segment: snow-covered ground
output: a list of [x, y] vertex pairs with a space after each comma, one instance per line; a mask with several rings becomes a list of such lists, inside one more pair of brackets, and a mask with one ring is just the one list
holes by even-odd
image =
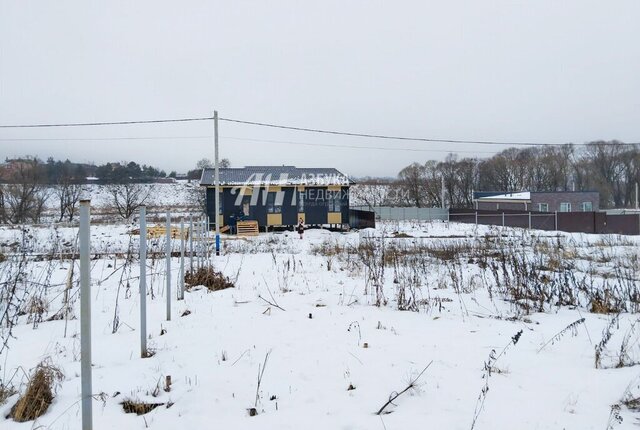
[[[243, 239], [225, 237], [223, 257], [211, 257], [212, 264], [235, 282], [235, 288], [214, 292], [201, 288], [191, 289], [180, 302], [175, 298], [179, 259], [172, 258], [172, 321], [165, 321], [165, 263], [162, 257], [148, 259], [148, 334], [155, 356], [140, 359], [138, 273], [137, 249], [138, 237], [129, 235], [133, 225], [92, 225], [92, 250], [99, 255], [92, 262], [92, 305], [94, 428], [363, 429], [579, 429], [636, 428], [638, 414], [621, 405], [619, 412], [611, 406], [640, 395], [637, 367], [629, 366], [640, 360], [640, 335], [634, 325], [638, 315], [624, 311], [611, 325], [613, 315], [590, 313], [594, 290], [640, 289], [637, 273], [639, 237], [597, 236], [442, 223], [382, 223], [376, 230], [344, 233], [310, 229], [301, 241], [294, 232], [274, 233]], [[65, 284], [72, 264], [76, 265], [73, 285], [69, 295], [74, 317], [79, 317], [77, 263], [35, 256], [26, 266], [31, 289], [23, 296], [29, 301], [38, 285], [47, 285], [38, 291], [49, 309], [36, 324], [31, 313], [20, 316], [0, 360], [0, 378], [24, 390], [25, 374], [47, 356], [66, 375], [48, 412], [34, 423], [0, 419], [2, 429], [80, 429], [80, 319], [45, 321], [62, 308]], [[578, 304], [543, 303], [544, 312], [537, 311], [534, 298], [515, 304], [503, 291], [507, 284], [513, 287], [520, 281], [503, 276], [505, 254], [524, 255], [543, 269], [532, 276], [554, 285], [583, 286], [585, 291], [574, 291]], [[0, 228], [1, 252], [8, 256], [0, 271], [4, 283], [21, 259], [15, 252], [56, 255], [64, 247], [74, 250], [77, 228]], [[143, 416], [124, 413], [121, 403], [125, 398], [164, 404]], [[415, 295], [414, 311], [398, 311], [400, 290]], [[595, 352], [608, 325], [613, 336], [602, 347], [599, 368], [595, 366]], [[390, 398], [406, 388], [428, 366], [413, 387], [376, 414]], [[377, 259], [387, 255], [384, 273], [375, 277]], [[15, 394], [0, 409], [3, 418], [19, 396]], [[151, 240], [150, 252], [163, 250], [162, 239]], [[171, 391], [163, 390], [166, 375], [172, 376]], [[265, 365], [259, 390], [256, 382]]]

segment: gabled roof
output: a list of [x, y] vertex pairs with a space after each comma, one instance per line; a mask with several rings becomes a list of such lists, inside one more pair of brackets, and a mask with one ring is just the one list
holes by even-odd
[[[332, 185], [339, 185], [348, 186], [352, 184], [349, 178], [334, 168], [298, 168], [294, 166], [248, 166], [240, 168], [219, 168], [220, 185], [233, 185], [237, 186], [244, 185], [264, 186], [269, 185], [306, 185], [310, 186], [315, 185], [325, 186]], [[200, 184], [204, 186], [210, 185], [214, 185], [214, 168], [205, 168], [202, 173]]]

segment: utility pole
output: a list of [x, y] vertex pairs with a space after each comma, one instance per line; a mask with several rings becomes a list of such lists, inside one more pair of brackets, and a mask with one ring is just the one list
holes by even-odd
[[445, 185], [444, 176], [441, 176], [441, 205], [442, 209], [445, 209], [446, 205], [445, 204]]
[[218, 127], [218, 112], [214, 110], [214, 135], [215, 157], [215, 177], [214, 181], [215, 187], [215, 242], [216, 256], [220, 256], [220, 233], [219, 218], [220, 220], [219, 211], [219, 196], [219, 150]]

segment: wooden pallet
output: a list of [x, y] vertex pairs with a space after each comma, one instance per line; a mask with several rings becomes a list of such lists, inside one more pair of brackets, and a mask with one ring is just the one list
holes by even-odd
[[[155, 226], [147, 226], [147, 239], [166, 237], [166, 227], [162, 225], [157, 225]], [[180, 238], [180, 228], [172, 226], [170, 235], [172, 239], [176, 239]], [[133, 229], [130, 234], [139, 235], [140, 233], [140, 229]], [[186, 239], [189, 233], [188, 228], [184, 228], [184, 238]]]
[[258, 226], [258, 222], [254, 220], [250, 220], [246, 221], [237, 221], [237, 236], [257, 236], [259, 233]]

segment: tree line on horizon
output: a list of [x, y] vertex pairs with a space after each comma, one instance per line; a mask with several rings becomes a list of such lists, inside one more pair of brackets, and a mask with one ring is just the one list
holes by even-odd
[[414, 162], [401, 170], [395, 180], [379, 180], [368, 178], [358, 182], [370, 188], [358, 192], [359, 199], [372, 206], [389, 205], [398, 205], [424, 207], [442, 207], [442, 184], [444, 184], [445, 207], [473, 207], [473, 191], [517, 192], [522, 191], [542, 192], [547, 191], [598, 191], [602, 208], [616, 208], [633, 207], [635, 203], [635, 184], [640, 182], [640, 145], [623, 143], [618, 141], [598, 141], [579, 146], [571, 144], [548, 146], [534, 146], [523, 148], [510, 147], [488, 158], [459, 157], [451, 153], [442, 161], [429, 160], [423, 163]]

